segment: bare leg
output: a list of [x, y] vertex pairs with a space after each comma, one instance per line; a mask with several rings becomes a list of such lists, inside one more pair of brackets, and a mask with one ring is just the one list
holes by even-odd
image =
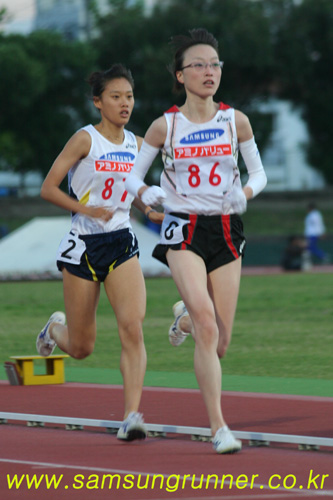
[[143, 338], [142, 325], [145, 314], [146, 300], [145, 284], [140, 265], [137, 257], [134, 257], [122, 264], [110, 273], [105, 281], [105, 289], [110, 302], [114, 310], [118, 324], [119, 335], [122, 347], [120, 367], [124, 383], [124, 393], [125, 407], [124, 420], [131, 411], [137, 411], [140, 403], [144, 378], [146, 367], [146, 352]]
[[[239, 290], [241, 271], [241, 258], [215, 270], [208, 275], [208, 287], [209, 293], [213, 301], [215, 309], [217, 323], [219, 331], [219, 342], [217, 352], [220, 359], [224, 356], [230, 343]], [[180, 319], [179, 326], [182, 331], [189, 333], [195, 338], [195, 334], [192, 321], [189, 315], [185, 315]], [[226, 288], [225, 283], [229, 283]]]
[[195, 334], [194, 368], [198, 382], [207, 409], [213, 436], [225, 423], [221, 408], [221, 368], [217, 353], [219, 334], [215, 316], [214, 306], [207, 287], [207, 275], [205, 266], [201, 258], [192, 252], [188, 251], [176, 251], [168, 250], [167, 258], [175, 283], [191, 317]]
[[237, 305], [241, 273], [241, 258], [232, 262], [215, 270], [208, 275], [208, 289], [214, 304], [216, 319], [219, 331], [219, 337], [217, 353], [220, 359], [224, 356], [231, 340], [234, 319]]
[[67, 327], [56, 323], [51, 324], [50, 329], [50, 337], [55, 341], [59, 348], [71, 356], [77, 359], [83, 359], [93, 352], [96, 336], [96, 313], [100, 292], [100, 283], [83, 279], [76, 276], [63, 269], [63, 277], [64, 297], [67, 322]]

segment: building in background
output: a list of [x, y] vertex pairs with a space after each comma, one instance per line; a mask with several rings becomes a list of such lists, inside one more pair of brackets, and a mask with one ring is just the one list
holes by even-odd
[[[34, 30], [42, 29], [51, 30], [63, 33], [67, 40], [83, 40], [91, 37], [93, 24], [90, 10], [89, 8], [90, 0], [36, 0], [36, 14], [34, 24]], [[107, 0], [97, 0], [96, 3], [98, 8], [101, 13], [107, 12], [110, 8]]]
[[0, 23], [0, 30], [6, 34], [18, 33], [24, 35], [26, 35], [33, 31], [34, 21], [36, 12], [35, 7], [35, 0], [0, 0], [0, 9], [5, 8], [6, 10], [6, 14], [4, 18]]
[[[93, 34], [93, 22], [92, 15], [89, 8], [90, 0], [36, 0], [36, 15], [34, 25], [34, 29], [41, 29], [54, 30], [63, 33], [68, 40], [80, 40], [89, 39]], [[111, 8], [108, 0], [95, 0], [97, 8], [101, 14], [107, 13]], [[157, 0], [145, 0], [145, 7], [148, 14]]]
[[306, 148], [309, 141], [309, 135], [306, 124], [301, 115], [301, 110], [294, 108], [292, 104], [288, 101], [276, 99], [270, 99], [268, 102], [259, 106], [259, 111], [263, 113], [273, 113], [273, 129], [267, 147], [261, 152], [261, 156], [268, 180], [265, 190], [273, 192], [284, 191], [308, 191], [321, 189], [325, 187], [325, 181], [323, 176], [320, 172], [309, 165], [306, 155]]

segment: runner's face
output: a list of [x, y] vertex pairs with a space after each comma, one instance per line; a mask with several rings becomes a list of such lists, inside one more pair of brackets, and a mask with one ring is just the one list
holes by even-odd
[[132, 86], [126, 78], [117, 78], [108, 82], [102, 94], [99, 98], [94, 98], [94, 104], [100, 111], [102, 116], [118, 126], [123, 126], [127, 124], [130, 118], [134, 105], [134, 98]]
[[183, 83], [186, 91], [198, 95], [202, 97], [215, 95], [220, 83], [221, 77], [221, 67], [216, 68], [211, 65], [219, 63], [219, 57], [215, 49], [209, 45], [202, 44], [191, 47], [184, 52], [183, 69], [178, 71], [176, 75], [180, 83]]

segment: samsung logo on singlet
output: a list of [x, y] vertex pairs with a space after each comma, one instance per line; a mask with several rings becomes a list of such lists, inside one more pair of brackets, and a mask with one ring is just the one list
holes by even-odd
[[224, 134], [224, 130], [220, 129], [207, 129], [209, 130], [205, 130], [191, 134], [181, 139], [180, 142], [182, 144], [188, 144], [201, 143], [211, 141], [223, 135]]
[[99, 159], [106, 160], [107, 160], [119, 162], [134, 162], [135, 156], [135, 155], [127, 151], [123, 152], [111, 152], [106, 154], [100, 157], [102, 158]]

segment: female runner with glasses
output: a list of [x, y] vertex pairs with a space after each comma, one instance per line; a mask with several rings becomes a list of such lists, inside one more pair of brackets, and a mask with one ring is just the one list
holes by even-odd
[[[173, 307], [178, 319], [169, 332], [171, 344], [178, 345], [186, 337], [178, 325], [180, 319], [189, 313], [193, 325], [192, 332], [195, 341], [194, 366], [197, 379], [208, 413], [213, 439], [213, 446], [217, 453], [232, 453], [241, 450], [241, 442], [234, 437], [225, 422], [221, 408], [221, 368], [219, 358], [223, 357], [230, 342], [239, 289], [242, 256], [245, 245], [242, 222], [239, 214], [245, 212], [248, 200], [258, 194], [266, 185], [266, 177], [248, 118], [242, 113], [222, 103], [214, 102], [214, 96], [220, 84], [223, 63], [219, 59], [217, 40], [204, 29], [190, 30], [190, 36], [175, 36], [172, 41], [175, 51], [172, 71], [175, 78], [175, 90], [185, 89], [186, 101], [180, 108], [174, 106], [152, 124], [148, 130], [134, 168], [126, 181], [126, 188], [146, 204], [151, 205], [164, 204], [165, 218], [162, 225], [160, 242], [155, 249], [153, 255], [168, 265], [183, 302]], [[161, 176], [161, 187], [155, 186], [148, 187], [143, 181], [148, 169], [160, 149], [165, 167]], [[248, 183], [242, 188], [237, 162], [238, 149], [242, 153], [249, 175]]]
[[[120, 64], [116, 64], [106, 71], [93, 73], [89, 78], [94, 104], [102, 117], [98, 124], [83, 127], [71, 137], [53, 164], [42, 186], [41, 197], [71, 212], [72, 216], [71, 230], [63, 239], [58, 250], [57, 265], [63, 276], [64, 297], [67, 322], [64, 312], [55, 312], [37, 337], [36, 346], [40, 355], [49, 356], [57, 346], [74, 358], [83, 359], [93, 352], [96, 336], [96, 313], [99, 300], [101, 283], [103, 283], [109, 301], [115, 313], [121, 345], [120, 369], [123, 377], [125, 408], [124, 421], [118, 432], [118, 438], [125, 440], [142, 439], [147, 434], [139, 408], [146, 365], [146, 354], [142, 330], [146, 296], [144, 280], [138, 257], [138, 243], [130, 225], [130, 208], [132, 202], [154, 222], [161, 223], [163, 215], [153, 211], [127, 193], [124, 182], [133, 165], [143, 139], [125, 129], [134, 107], [133, 80], [130, 71]], [[59, 186], [68, 173], [69, 195], [63, 192]]]

